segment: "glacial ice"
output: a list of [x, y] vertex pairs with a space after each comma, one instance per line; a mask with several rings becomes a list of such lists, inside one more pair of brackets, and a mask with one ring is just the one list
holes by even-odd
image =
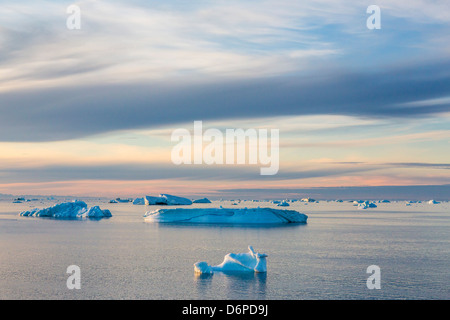
[[198, 199], [193, 201], [193, 203], [211, 203], [211, 201], [209, 199], [205, 198], [201, 199]]
[[65, 219], [82, 218], [97, 218], [112, 217], [110, 210], [101, 210], [99, 206], [88, 208], [86, 202], [76, 200], [72, 202], [67, 202], [54, 205], [54, 206], [42, 209], [36, 208], [30, 211], [24, 211], [19, 214], [22, 216], [48, 217]]
[[364, 209], [373, 208], [377, 208], [377, 205], [374, 203], [367, 201], [363, 202], [358, 204], [358, 209]]
[[186, 198], [171, 195], [167, 194], [160, 194], [159, 197], [147, 196], [144, 197], [145, 205], [191, 205], [192, 201]]
[[225, 256], [223, 261], [220, 265], [212, 266], [208, 265], [207, 262], [198, 262], [194, 264], [194, 271], [197, 273], [207, 274], [211, 274], [215, 272], [225, 272], [223, 273], [232, 272], [252, 272], [263, 273], [267, 272], [267, 264], [266, 260], [267, 254], [256, 253], [252, 246], [248, 246], [249, 252], [247, 253], [230, 253]]
[[306, 223], [308, 218], [306, 215], [293, 210], [286, 210], [267, 208], [195, 208], [191, 209], [185, 208], [178, 208], [176, 209], [161, 209], [147, 212], [144, 216], [145, 222], [170, 223], [188, 223], [211, 224], [274, 224], [297, 223]]
[[135, 200], [134, 198], [133, 205], [145, 205], [145, 201], [144, 198], [136, 198]]

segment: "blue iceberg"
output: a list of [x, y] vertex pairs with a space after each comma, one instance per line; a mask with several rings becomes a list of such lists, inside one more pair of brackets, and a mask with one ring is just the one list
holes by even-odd
[[286, 210], [267, 208], [182, 208], [175, 209], [161, 209], [147, 212], [144, 216], [145, 222], [168, 223], [188, 223], [211, 224], [276, 224], [299, 223], [306, 223], [308, 218], [306, 215], [293, 210]]
[[21, 216], [47, 217], [63, 219], [93, 218], [96, 219], [108, 217], [113, 216], [109, 210], [101, 210], [99, 206], [96, 206], [89, 208], [85, 202], [76, 200], [72, 202], [67, 202], [59, 204], [54, 205], [54, 206], [42, 209], [36, 208], [30, 211], [25, 211], [20, 213]]
[[196, 273], [207, 274], [211, 274], [215, 272], [233, 273], [236, 272], [252, 272], [263, 273], [267, 272], [267, 261], [266, 263], [267, 254], [256, 253], [252, 246], [248, 246], [249, 252], [247, 253], [230, 253], [225, 256], [223, 262], [219, 265], [215, 266], [211, 266], [204, 262], [198, 262], [194, 264], [194, 270]]

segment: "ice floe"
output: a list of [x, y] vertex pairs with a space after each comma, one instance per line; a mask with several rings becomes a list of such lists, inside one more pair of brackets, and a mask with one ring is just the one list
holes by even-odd
[[249, 252], [247, 253], [230, 253], [225, 256], [223, 261], [220, 265], [212, 266], [208, 265], [207, 262], [198, 262], [194, 264], [194, 271], [197, 273], [207, 274], [211, 274], [215, 272], [225, 272], [223, 273], [232, 272], [252, 272], [263, 273], [267, 272], [267, 254], [263, 254], [255, 252], [252, 246], [248, 246]]
[[21, 216], [25, 216], [46, 217], [66, 219], [83, 218], [103, 218], [112, 216], [110, 210], [101, 210], [99, 206], [96, 206], [89, 208], [85, 202], [76, 200], [72, 202], [66, 202], [54, 205], [54, 206], [42, 209], [36, 208], [30, 211], [25, 211], [20, 213]]
[[306, 223], [308, 218], [306, 215], [293, 210], [286, 210], [267, 208], [188, 208], [179, 208], [175, 209], [161, 209], [147, 212], [144, 216], [145, 221], [149, 222], [166, 223], [190, 223], [223, 224], [274, 224], [297, 223]]

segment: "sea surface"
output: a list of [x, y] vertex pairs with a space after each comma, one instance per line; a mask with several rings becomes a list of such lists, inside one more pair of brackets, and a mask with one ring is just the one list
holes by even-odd
[[[100, 220], [63, 220], [18, 216], [21, 211], [36, 207], [46, 207], [59, 202], [54, 200], [37, 201], [13, 204], [12, 199], [0, 200], [0, 299], [197, 299], [201, 300], [222, 299], [292, 300], [313, 299], [450, 299], [450, 202], [443, 202], [439, 204], [415, 203], [407, 206], [404, 201], [393, 203], [377, 203], [377, 208], [361, 210], [347, 202], [291, 203], [290, 207], [281, 208], [269, 202], [242, 201], [235, 206], [229, 201], [216, 201], [211, 204], [196, 204], [187, 207], [269, 207], [294, 210], [307, 214], [309, 218], [307, 225], [288, 225], [268, 227], [244, 226], [155, 224], [144, 222], [143, 214], [160, 206], [140, 206], [129, 203], [110, 204], [106, 199], [84, 199], [89, 206], [98, 205], [103, 209], [110, 209], [113, 217]], [[248, 245], [252, 245], [256, 251], [267, 254], [268, 274], [228, 274], [216, 273], [210, 276], [199, 276], [194, 273], [193, 263], [204, 260], [212, 265], [220, 264], [227, 253], [247, 252]], [[66, 268], [71, 265], [78, 265], [81, 271], [81, 289], [68, 290], [66, 283], [69, 276]], [[366, 269], [372, 265], [380, 266], [381, 274], [381, 289], [368, 289], [366, 283], [369, 276]]]

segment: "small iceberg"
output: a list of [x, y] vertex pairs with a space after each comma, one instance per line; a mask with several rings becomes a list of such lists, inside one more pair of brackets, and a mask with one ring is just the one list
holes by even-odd
[[145, 222], [168, 223], [188, 223], [211, 224], [275, 224], [298, 223], [306, 223], [308, 218], [306, 215], [293, 210], [286, 210], [267, 208], [197, 208], [190, 209], [185, 208], [179, 208], [175, 209], [160, 209], [148, 212], [144, 216]]
[[119, 203], [115, 200], [110, 200], [109, 203]]
[[205, 198], [201, 199], [198, 199], [193, 201], [193, 203], [211, 203], [211, 201], [209, 199]]
[[110, 210], [101, 210], [99, 206], [88, 208], [86, 202], [76, 200], [72, 202], [67, 202], [55, 205], [51, 207], [42, 209], [36, 208], [30, 211], [25, 211], [20, 213], [21, 216], [47, 217], [65, 219], [88, 218], [92, 218], [96, 219], [108, 217], [112, 216]]
[[373, 208], [377, 208], [377, 205], [375, 203], [369, 202], [365, 201], [367, 202], [365, 202], [358, 204], [358, 209], [364, 209]]
[[279, 206], [290, 206], [288, 202], [284, 201], [278, 204], [276, 205]]
[[428, 204], [439, 204], [440, 202], [434, 200], [430, 200], [429, 199]]
[[133, 201], [133, 205], [145, 205], [145, 201], [144, 198], [137, 198]]
[[171, 195], [167, 194], [160, 194], [159, 197], [147, 196], [144, 197], [145, 205], [191, 205], [192, 201], [186, 198]]
[[268, 255], [255, 252], [252, 246], [248, 246], [249, 252], [247, 253], [230, 253], [225, 256], [223, 261], [220, 265], [214, 266], [210, 266], [205, 262], [198, 262], [194, 264], [194, 270], [196, 273], [207, 274], [211, 274], [215, 272], [232, 272], [250, 272], [263, 273], [267, 272], [267, 264], [266, 259]]

